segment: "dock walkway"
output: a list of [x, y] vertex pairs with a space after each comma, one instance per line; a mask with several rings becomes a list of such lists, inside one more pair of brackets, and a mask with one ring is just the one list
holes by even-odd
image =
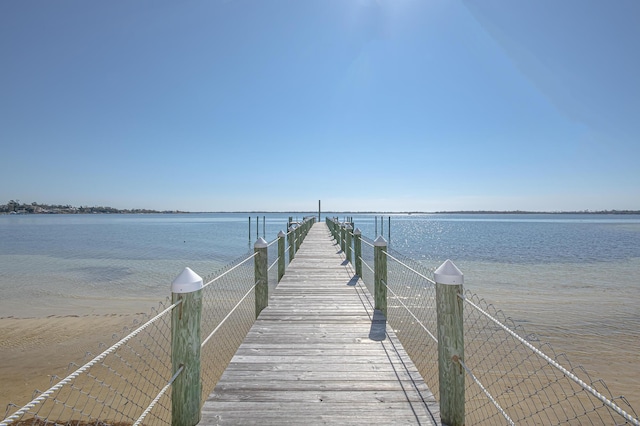
[[413, 363], [380, 313], [373, 310], [372, 299], [363, 283], [355, 274], [331, 236], [325, 223], [315, 223], [270, 299], [268, 307], [261, 313], [203, 407], [200, 425], [338, 424], [342, 425], [397, 424], [439, 425], [438, 405]]

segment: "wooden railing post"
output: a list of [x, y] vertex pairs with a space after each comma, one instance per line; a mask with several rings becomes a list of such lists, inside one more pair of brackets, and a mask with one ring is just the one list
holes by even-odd
[[297, 252], [299, 248], [301, 243], [300, 238], [301, 225], [295, 225], [294, 234], [294, 252], [298, 253]]
[[285, 239], [286, 235], [282, 230], [278, 234], [278, 277], [277, 282], [279, 283], [284, 275], [285, 271]]
[[256, 255], [254, 259], [255, 287], [255, 315], [256, 319], [260, 313], [268, 304], [268, 243], [260, 236], [254, 245], [254, 251]]
[[465, 422], [465, 372], [459, 362], [464, 360], [463, 311], [463, 301], [459, 296], [463, 294], [463, 273], [448, 259], [439, 268], [434, 271], [434, 276], [436, 283], [436, 298], [437, 316], [440, 410], [442, 423], [451, 426], [463, 426]]
[[345, 225], [346, 240], [346, 244], [345, 242], [346, 250], [346, 260], [352, 264], [353, 264], [352, 255], [352, 231], [353, 229], [350, 224]]
[[374, 242], [374, 290], [375, 308], [381, 311], [386, 318], [387, 315], [387, 258], [386, 254], [387, 248], [387, 241], [382, 236], [378, 236]]
[[345, 252], [345, 223], [341, 223], [340, 228], [340, 246], [343, 253]]
[[356, 274], [360, 277], [362, 277], [362, 258], [361, 232], [359, 228], [354, 229], [354, 245], [355, 253], [354, 258], [355, 268]]
[[183, 371], [179, 374], [172, 385], [172, 426], [192, 426], [199, 423], [201, 412], [201, 364], [200, 360], [201, 338], [200, 324], [201, 320], [203, 279], [189, 268], [185, 268], [171, 284], [172, 298], [172, 303], [181, 303], [173, 309], [171, 319], [171, 344], [172, 374], [174, 374], [182, 367]]
[[295, 227], [296, 226], [292, 225], [289, 228], [288, 238], [289, 248], [289, 264], [295, 257], [295, 248], [294, 250], [295, 244]]

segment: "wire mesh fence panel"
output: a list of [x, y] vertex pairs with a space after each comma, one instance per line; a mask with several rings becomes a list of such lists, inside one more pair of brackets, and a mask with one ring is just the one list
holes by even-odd
[[279, 262], [278, 253], [278, 240], [277, 238], [268, 244], [268, 266], [269, 264], [268, 273], [268, 284], [269, 298], [273, 293], [278, 283], [278, 260]]
[[361, 246], [362, 274], [362, 279], [366, 286], [368, 291], [373, 295], [374, 293], [374, 250], [373, 241], [367, 237], [363, 236], [361, 238], [362, 242]]
[[[526, 334], [523, 328], [512, 321], [501, 312], [475, 295], [467, 292], [465, 298], [464, 316], [465, 364], [486, 390], [516, 424], [559, 424], [580, 425], [623, 424], [630, 423], [609, 405], [589, 391], [589, 387], [601, 394], [606, 399], [637, 418], [636, 414], [624, 398], [614, 398], [602, 381], [593, 381], [582, 367], [573, 367], [565, 356], [556, 354], [548, 344], [541, 343], [534, 334]], [[465, 388], [466, 396], [466, 421], [471, 424], [489, 424], [504, 423], [504, 417], [474, 380], [467, 380]], [[532, 350], [529, 345], [548, 356], [549, 360]], [[569, 376], [574, 375], [583, 381], [583, 386]], [[566, 373], [553, 364], [554, 362], [566, 369]]]
[[[171, 309], [176, 305], [161, 304], [158, 311], [154, 311], [140, 327], [97, 356], [87, 353], [84, 365], [70, 364], [66, 378], [52, 377], [52, 388], [36, 396], [31, 403], [7, 415], [2, 424], [34, 425], [39, 424], [111, 424], [115, 423], [132, 424], [149, 405], [166, 383], [171, 374], [170, 345]], [[146, 424], [165, 424], [170, 421], [170, 403], [161, 399], [149, 415]]]
[[254, 267], [254, 257], [252, 252], [247, 255], [226, 266], [223, 270], [217, 272], [204, 282], [210, 282], [203, 290], [203, 306], [201, 328], [202, 343], [201, 355], [202, 403], [211, 392], [255, 320]]
[[438, 372], [437, 321], [435, 301], [435, 289], [432, 270], [417, 262], [392, 250], [387, 251], [387, 320], [434, 395], [438, 395]]

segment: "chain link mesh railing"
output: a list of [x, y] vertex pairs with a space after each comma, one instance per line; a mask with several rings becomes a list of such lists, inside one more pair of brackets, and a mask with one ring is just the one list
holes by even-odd
[[[32, 401], [23, 407], [9, 406], [1, 425], [43, 425], [47, 424], [80, 425], [130, 425], [139, 422], [148, 425], [163, 425], [171, 423], [170, 385], [173, 380], [171, 362], [171, 312], [179, 306], [180, 302], [170, 305], [168, 299], [142, 321], [133, 324], [135, 330], [128, 334], [97, 356], [87, 352], [84, 365], [71, 364], [66, 378], [52, 377], [52, 387], [44, 392], [37, 392]], [[204, 279], [201, 336], [206, 341], [201, 350], [202, 368], [202, 401], [208, 396], [228, 363], [255, 320], [253, 293], [249, 291], [254, 285], [254, 254], [250, 253]], [[102, 343], [99, 348], [106, 349]]]
[[[464, 297], [464, 323], [465, 359], [459, 362], [468, 375], [465, 384], [465, 424], [521, 424], [578, 425], [627, 424], [640, 425], [637, 414], [624, 397], [613, 397], [603, 380], [593, 380], [581, 366], [573, 367], [565, 355], [556, 355], [550, 345], [539, 341], [535, 334], [526, 333], [522, 327], [474, 294], [467, 292]], [[437, 321], [434, 270], [389, 248], [386, 253], [387, 265], [387, 320], [435, 396], [439, 396]], [[374, 241], [362, 236], [362, 279], [370, 293], [374, 295]]]

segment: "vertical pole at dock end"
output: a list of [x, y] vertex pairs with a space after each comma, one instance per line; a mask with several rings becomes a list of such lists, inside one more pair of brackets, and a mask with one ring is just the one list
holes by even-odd
[[268, 243], [262, 238], [260, 236], [254, 245], [254, 251], [256, 255], [254, 259], [255, 283], [256, 283], [255, 292], [255, 314], [257, 318], [260, 313], [268, 304]]
[[356, 274], [360, 277], [362, 277], [362, 260], [361, 255], [362, 257], [361, 235], [361, 231], [358, 227], [354, 231], [354, 248], [355, 250], [354, 259]]
[[374, 242], [374, 290], [375, 308], [381, 311], [386, 318], [387, 315], [387, 258], [386, 254], [387, 248], [387, 241], [380, 235]]
[[284, 275], [285, 271], [285, 238], [286, 234], [281, 230], [278, 234], [278, 277], [277, 282], [279, 283]]
[[465, 372], [459, 361], [464, 361], [463, 308], [463, 301], [460, 297], [463, 293], [463, 273], [448, 259], [439, 268], [434, 271], [434, 276], [436, 283], [436, 296], [438, 343], [439, 386], [440, 400], [441, 423], [451, 426], [463, 426], [465, 422]]
[[185, 268], [172, 283], [172, 303], [181, 303], [173, 309], [171, 319], [171, 344], [172, 374], [174, 374], [182, 367], [183, 371], [179, 374], [172, 385], [172, 426], [192, 426], [199, 423], [201, 412], [201, 364], [200, 360], [201, 340], [201, 331], [200, 324], [201, 320], [203, 279], [189, 268]]
[[318, 222], [322, 221], [321, 220], [321, 200], [319, 200], [318, 203]]
[[346, 249], [346, 259], [349, 263], [353, 264], [352, 253], [352, 231], [353, 229], [349, 223], [348, 222], [345, 226], [346, 241], [345, 245]]

